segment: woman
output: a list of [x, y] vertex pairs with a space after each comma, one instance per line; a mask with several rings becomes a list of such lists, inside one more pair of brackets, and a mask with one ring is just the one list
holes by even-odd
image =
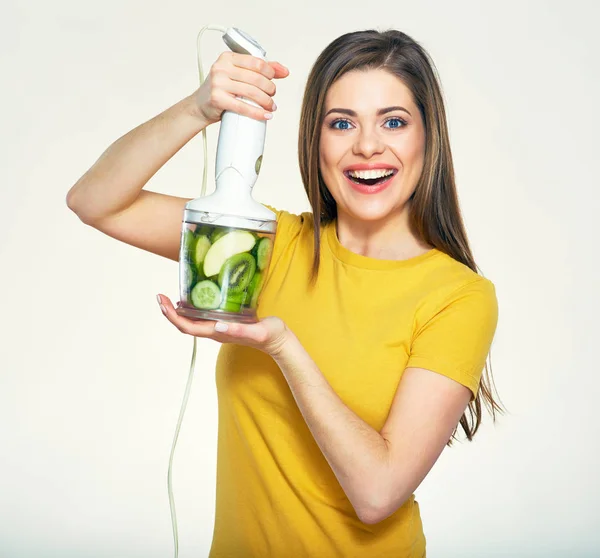
[[[482, 398], [494, 416], [497, 409], [487, 377], [481, 377], [497, 324], [497, 300], [493, 283], [478, 274], [460, 217], [442, 95], [429, 57], [420, 45], [398, 30], [347, 33], [331, 43], [318, 58], [308, 78], [300, 121], [299, 152], [301, 174], [313, 211], [296, 215], [277, 209], [278, 229], [270, 267], [258, 309], [260, 322], [249, 325], [191, 321], [177, 315], [169, 298], [158, 295], [164, 314], [181, 332], [222, 342], [217, 364], [219, 423], [216, 514], [211, 556], [262, 557], [425, 557], [425, 537], [414, 493], [460, 425], [470, 441], [480, 424]], [[121, 241], [178, 261], [182, 212], [188, 200], [141, 189], [153, 174], [179, 149], [206, 126], [219, 120], [224, 109], [260, 119], [269, 117], [264, 111], [235, 99], [235, 94], [251, 98], [268, 111], [275, 111], [273, 79], [285, 78], [289, 71], [278, 63], [227, 52], [221, 55], [198, 91], [116, 141], [69, 192], [67, 204], [85, 223]]]

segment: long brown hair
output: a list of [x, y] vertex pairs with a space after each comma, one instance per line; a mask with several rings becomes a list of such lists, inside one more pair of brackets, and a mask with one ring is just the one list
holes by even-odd
[[[310, 279], [311, 285], [316, 281], [319, 266], [321, 227], [333, 221], [337, 214], [337, 206], [322, 178], [319, 167], [319, 146], [327, 93], [331, 85], [345, 73], [354, 70], [383, 69], [398, 77], [410, 90], [423, 120], [426, 136], [423, 172], [410, 199], [410, 225], [419, 238], [480, 274], [469, 245], [458, 202], [450, 144], [443, 98], [435, 64], [422, 46], [403, 32], [392, 29], [386, 31], [368, 30], [347, 33], [332, 41], [319, 56], [313, 66], [307, 80], [301, 111], [298, 143], [300, 173], [314, 214], [314, 256]], [[502, 414], [505, 408], [493, 398], [492, 387], [496, 392], [491, 371], [491, 350], [490, 365], [486, 363], [477, 396], [468, 406], [459, 423], [470, 442], [481, 424], [482, 398], [495, 423], [497, 412]], [[448, 445], [457, 437], [455, 428]]]

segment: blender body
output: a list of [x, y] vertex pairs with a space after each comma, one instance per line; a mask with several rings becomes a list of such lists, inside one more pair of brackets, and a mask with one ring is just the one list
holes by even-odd
[[275, 230], [271, 221], [254, 221], [255, 228], [246, 228], [251, 224], [233, 216], [222, 215], [212, 223], [202, 222], [201, 218], [211, 218], [208, 214], [193, 215], [193, 211], [186, 210], [187, 218], [182, 224], [179, 264], [179, 286], [180, 298], [176, 310], [178, 314], [189, 318], [252, 323], [257, 321], [256, 310], [270, 264], [274, 242]]
[[[251, 193], [261, 168], [267, 123], [230, 111], [224, 111], [221, 118], [215, 165], [216, 189], [212, 194], [189, 201], [185, 207], [182, 225], [179, 264], [179, 284], [180, 298], [176, 310], [178, 314], [193, 319], [225, 320], [243, 322], [257, 322], [256, 309], [270, 263], [277, 223], [275, 213], [253, 199]], [[254, 39], [239, 29], [229, 27], [223, 35], [223, 40], [231, 50], [265, 59], [266, 52]], [[238, 96], [243, 101], [259, 108], [254, 101]]]

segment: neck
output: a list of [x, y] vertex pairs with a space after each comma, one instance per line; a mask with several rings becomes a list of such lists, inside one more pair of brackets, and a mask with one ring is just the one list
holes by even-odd
[[366, 221], [357, 219], [347, 214], [338, 211], [336, 223], [337, 236], [341, 245], [353, 252], [360, 255], [377, 259], [396, 260], [402, 260], [417, 256], [432, 249], [433, 247], [417, 238], [411, 229], [409, 219], [409, 208], [406, 204], [401, 212], [389, 216], [383, 220]]

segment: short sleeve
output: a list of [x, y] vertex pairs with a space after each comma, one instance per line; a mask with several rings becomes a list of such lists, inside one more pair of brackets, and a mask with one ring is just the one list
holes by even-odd
[[498, 304], [494, 284], [488, 279], [481, 277], [456, 290], [442, 304], [435, 314], [418, 327], [411, 344], [411, 349], [407, 367], [420, 367], [442, 374], [468, 387], [472, 393], [472, 399], [476, 397], [481, 377], [496, 329], [498, 317]]
[[262, 205], [276, 214], [277, 228], [276, 239], [276, 243], [282, 246], [286, 246], [290, 242], [296, 238], [302, 229], [307, 214], [303, 213], [299, 215], [283, 210], [275, 208], [267, 204], [261, 203]]
[[286, 236], [289, 232], [298, 232], [297, 229], [301, 227], [304, 219], [304, 214], [299, 215], [280, 209], [274, 207], [264, 203], [260, 203], [262, 205], [276, 214], [276, 218], [278, 229], [277, 233], [282, 232], [282, 236]]
[[277, 227], [271, 262], [268, 274], [269, 276], [271, 270], [276, 266], [280, 258], [290, 245], [298, 239], [302, 231], [306, 217], [309, 215], [305, 213], [298, 215], [284, 210], [278, 209], [267, 204], [263, 203], [260, 204], [272, 211], [276, 214]]

